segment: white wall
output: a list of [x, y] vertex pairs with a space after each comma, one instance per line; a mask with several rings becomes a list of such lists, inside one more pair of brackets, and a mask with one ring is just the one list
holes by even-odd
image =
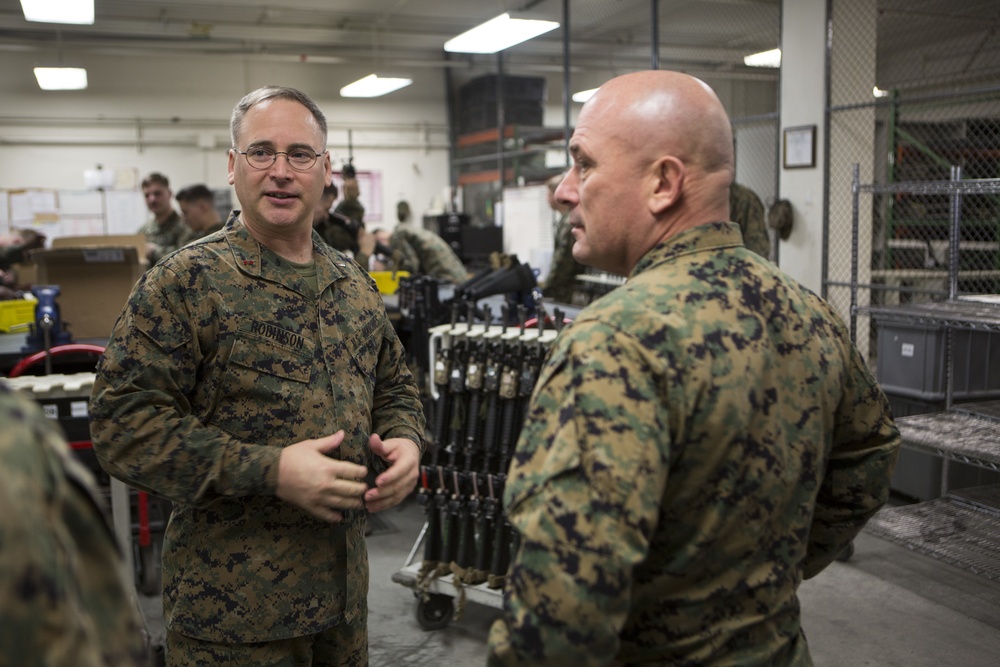
[[330, 86], [334, 66], [305, 63], [254, 62], [235, 58], [225, 66], [204, 67], [198, 58], [148, 59], [138, 62], [93, 55], [87, 62], [91, 83], [87, 91], [40, 92], [30, 71], [36, 56], [6, 52], [0, 74], [0, 142], [4, 147], [4, 159], [0, 161], [0, 189], [39, 188], [63, 190], [84, 189], [83, 171], [101, 166], [137, 173], [139, 178], [153, 170], [168, 175], [173, 191], [200, 181], [217, 190], [227, 188], [228, 119], [233, 106], [248, 91], [265, 84], [297, 86], [312, 96], [325, 112], [329, 125], [329, 148], [337, 169], [348, 154], [348, 128], [352, 133], [354, 164], [358, 169], [380, 171], [382, 178], [382, 207], [387, 219], [373, 223], [395, 225], [395, 204], [400, 198], [409, 201], [416, 217], [449, 182], [447, 122], [443, 78], [436, 70], [419, 74], [402, 104], [391, 96], [369, 100], [340, 99], [337, 86]]
[[791, 202], [794, 214], [794, 226], [788, 239], [780, 241], [779, 256], [781, 268], [809, 288], [818, 293], [822, 291], [822, 278], [824, 195], [824, 167], [825, 163], [823, 130], [826, 100], [825, 77], [817, 74], [825, 71], [826, 0], [784, 0], [782, 34], [781, 128], [816, 125], [815, 168], [779, 169], [779, 196]]

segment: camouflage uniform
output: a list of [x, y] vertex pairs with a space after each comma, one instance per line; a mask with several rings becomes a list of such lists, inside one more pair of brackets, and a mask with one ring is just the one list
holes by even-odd
[[334, 212], [338, 214], [354, 220], [360, 223], [364, 223], [365, 208], [358, 198], [345, 198], [338, 203], [334, 208]]
[[173, 211], [169, 217], [161, 224], [154, 219], [149, 221], [137, 232], [143, 234], [148, 242], [156, 245], [157, 249], [150, 253], [147, 258], [150, 264], [154, 264], [165, 255], [183, 245], [182, 241], [184, 237], [190, 230], [177, 212]]
[[131, 666], [148, 664], [143, 627], [130, 588], [121, 555], [91, 475], [74, 457], [53, 422], [45, 417], [37, 404], [0, 381], [0, 500], [3, 506], [0, 519], [0, 666], [22, 667], [28, 665], [72, 666]]
[[730, 219], [740, 226], [746, 247], [764, 258], [770, 258], [771, 244], [766, 225], [764, 207], [759, 197], [750, 189], [734, 182], [730, 188]]
[[744, 247], [735, 223], [715, 223], [688, 230], [658, 245], [639, 261], [626, 284], [590, 305], [558, 337], [538, 381], [508, 475], [503, 503], [521, 542], [505, 583], [505, 617], [491, 628], [489, 665], [735, 665], [748, 666], [811, 665], [799, 618], [796, 587], [831, 563], [886, 499], [900, 440], [885, 398], [851, 342], [846, 328], [829, 305]]
[[422, 274], [457, 284], [464, 282], [471, 276], [462, 262], [449, 245], [438, 235], [428, 230], [407, 225], [401, 225], [394, 230], [389, 244], [392, 250], [395, 269], [408, 271], [414, 274]]
[[342, 252], [350, 253], [361, 267], [367, 271], [369, 262], [369, 256], [361, 252], [358, 244], [357, 233], [350, 231], [357, 223], [338, 213], [330, 213], [326, 218], [313, 226], [325, 242], [333, 248]]
[[221, 222], [216, 225], [211, 226], [210, 228], [204, 231], [197, 231], [185, 224], [186, 229], [181, 237], [178, 241], [178, 247], [182, 247], [187, 244], [221, 230], [224, 228], [224, 223]]
[[169, 630], [210, 642], [241, 643], [276, 641], [323, 631], [344, 621], [365, 628], [368, 575], [364, 511], [346, 511], [341, 524], [325, 523], [274, 496], [282, 447], [344, 429], [347, 437], [331, 456], [382, 470], [386, 468], [367, 446], [370, 432], [422, 442], [424, 423], [417, 389], [404, 363], [404, 353], [371, 277], [312, 234], [319, 297], [291, 264], [252, 238], [236, 212], [223, 230], [176, 251], [147, 272], [132, 293], [100, 363], [91, 401], [91, 433], [100, 462], [113, 476], [175, 502], [163, 544], [164, 615]]
[[549, 299], [566, 304], [572, 304], [574, 292], [576, 291], [576, 276], [585, 272], [586, 268], [573, 258], [572, 250], [575, 240], [567, 216], [563, 214], [556, 228], [554, 249], [550, 271], [546, 277], [543, 289], [544, 296]]

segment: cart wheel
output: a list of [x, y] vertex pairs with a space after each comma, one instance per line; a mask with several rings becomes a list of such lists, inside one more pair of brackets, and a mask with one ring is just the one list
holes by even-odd
[[437, 630], [445, 628], [451, 620], [454, 608], [452, 597], [447, 595], [431, 593], [427, 601], [418, 597], [416, 611], [417, 620], [423, 630]]
[[854, 554], [855, 549], [853, 541], [848, 544], [836, 558], [837, 561], [845, 562], [851, 559]]

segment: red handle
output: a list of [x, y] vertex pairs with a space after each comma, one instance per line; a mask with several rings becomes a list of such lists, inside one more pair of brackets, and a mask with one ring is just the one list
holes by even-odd
[[27, 369], [44, 360], [47, 355], [58, 356], [79, 353], [90, 353], [98, 355], [102, 354], [106, 348], [99, 345], [79, 343], [56, 346], [47, 351], [40, 351], [32, 354], [17, 362], [9, 372], [8, 377], [13, 378], [18, 377], [24, 373]]

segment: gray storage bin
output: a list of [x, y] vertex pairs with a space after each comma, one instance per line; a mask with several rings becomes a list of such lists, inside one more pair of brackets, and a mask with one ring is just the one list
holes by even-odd
[[[891, 321], [878, 322], [876, 375], [884, 391], [925, 401], [940, 401], [946, 399], [947, 377], [945, 371], [947, 335], [945, 326], [911, 322]], [[968, 399], [984, 399], [1000, 397], [1000, 331], [955, 329], [953, 351], [953, 400]]]

